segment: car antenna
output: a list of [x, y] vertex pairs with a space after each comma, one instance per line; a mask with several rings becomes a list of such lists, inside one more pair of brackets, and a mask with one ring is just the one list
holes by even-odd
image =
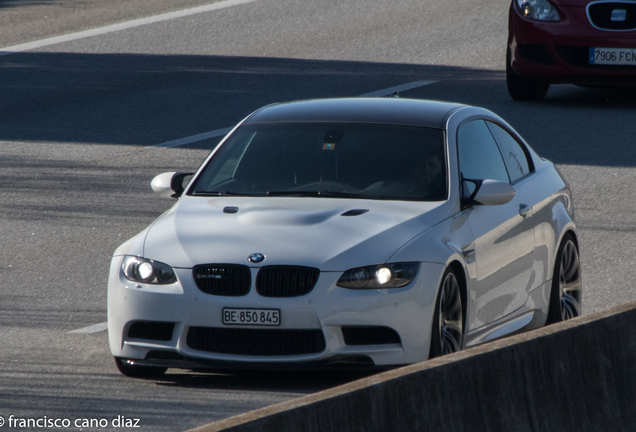
[[399, 92], [397, 91], [396, 91], [392, 93], [390, 97], [393, 98], [400, 98]]

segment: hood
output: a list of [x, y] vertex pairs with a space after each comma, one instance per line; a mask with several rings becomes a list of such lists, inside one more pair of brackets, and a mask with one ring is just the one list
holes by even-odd
[[[331, 199], [327, 198], [254, 197], [198, 197], [184, 196], [177, 205], [160, 217], [146, 232], [143, 257], [160, 261], [177, 268], [190, 268], [197, 264], [214, 263], [235, 263], [258, 267], [264, 265], [295, 265], [316, 267], [323, 271], [343, 271], [353, 267], [387, 262], [394, 253], [412, 238], [446, 218], [444, 203]], [[266, 258], [261, 264], [251, 264], [247, 257], [255, 253], [264, 254]], [[368, 210], [357, 215], [342, 216], [352, 210]], [[237, 213], [223, 212], [226, 207], [238, 207]]]

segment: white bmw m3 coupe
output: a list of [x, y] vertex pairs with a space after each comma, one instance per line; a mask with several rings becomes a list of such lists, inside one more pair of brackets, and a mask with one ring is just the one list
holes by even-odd
[[573, 204], [569, 184], [550, 161], [540, 158], [504, 120], [486, 109], [450, 103], [394, 98], [357, 98], [303, 101], [271, 105], [257, 110], [235, 127], [210, 154], [196, 173], [163, 173], [151, 181], [153, 190], [163, 196], [177, 199], [174, 206], [143, 231], [119, 247], [112, 258], [108, 286], [108, 325], [110, 348], [120, 372], [131, 377], [151, 377], [163, 374], [167, 368], [377, 368], [414, 363], [581, 314], [581, 275]]

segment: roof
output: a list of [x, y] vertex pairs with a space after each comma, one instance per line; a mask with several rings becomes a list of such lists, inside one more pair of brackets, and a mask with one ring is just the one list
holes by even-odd
[[290, 102], [267, 106], [257, 111], [244, 124], [299, 122], [331, 122], [389, 124], [415, 126], [444, 129], [447, 117], [450, 112], [465, 106], [460, 104], [425, 100], [394, 98], [387, 97], [383, 98], [357, 98], [323, 99]]

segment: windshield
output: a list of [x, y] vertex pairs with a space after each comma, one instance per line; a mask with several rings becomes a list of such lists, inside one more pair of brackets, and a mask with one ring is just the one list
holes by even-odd
[[386, 125], [319, 123], [250, 124], [240, 128], [227, 140], [208, 163], [189, 192], [190, 195], [220, 196], [225, 195], [270, 196], [301, 196], [401, 200], [437, 201], [446, 199], [447, 189], [443, 131], [427, 128]]

